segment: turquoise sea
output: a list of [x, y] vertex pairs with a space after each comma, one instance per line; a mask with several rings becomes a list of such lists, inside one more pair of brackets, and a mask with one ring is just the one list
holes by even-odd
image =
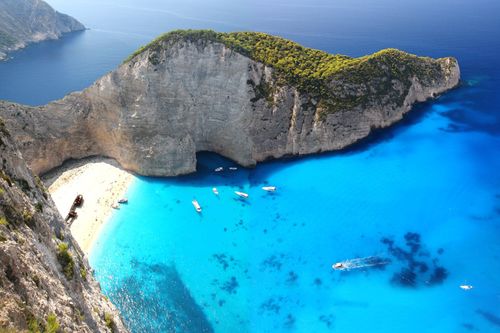
[[[378, 132], [346, 151], [263, 163], [252, 169], [227, 170], [234, 163], [209, 152], [200, 153], [197, 174], [167, 179], [139, 177], [128, 191], [129, 204], [113, 214], [88, 258], [105, 293], [118, 306], [132, 332], [231, 332], [409, 332], [500, 332], [500, 95], [498, 91], [500, 84], [500, 5], [497, 1], [427, 0], [416, 2], [388, 0], [235, 1], [215, 0], [164, 1], [98, 0], [49, 0], [52, 5], [79, 18], [93, 30], [67, 36], [59, 41], [39, 44], [13, 54], [11, 61], [0, 64], [0, 98], [37, 105], [84, 87], [121, 62], [132, 50], [160, 33], [175, 28], [211, 28], [222, 31], [259, 30], [277, 34], [326, 51], [357, 56], [392, 46], [423, 55], [458, 57], [464, 82], [459, 88], [434, 101], [420, 105], [397, 126]], [[347, 272], [332, 271], [331, 265], [342, 259], [377, 256], [388, 264]], [[204, 209], [201, 215], [195, 212], [191, 203], [196, 198]], [[260, 188], [267, 185], [278, 186], [275, 193], [266, 193]], [[247, 200], [238, 199], [233, 192], [242, 191], [250, 195]], [[462, 284], [473, 285], [473, 290], [461, 290]], [[225, 166], [225, 172], [213, 172], [218, 166]], [[221, 194], [217, 197], [211, 192], [216, 186]]]

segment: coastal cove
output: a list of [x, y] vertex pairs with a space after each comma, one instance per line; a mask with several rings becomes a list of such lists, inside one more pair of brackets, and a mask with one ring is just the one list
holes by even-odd
[[[90, 262], [103, 289], [119, 308], [132, 331], [167, 331], [180, 326], [187, 332], [233, 332], [238, 329], [248, 332], [328, 331], [359, 332], [384, 332], [387, 327], [408, 332], [465, 332], [471, 327], [493, 333], [497, 327], [486, 318], [495, 313], [498, 259], [495, 255], [498, 251], [497, 183], [470, 176], [476, 165], [462, 162], [471, 134], [442, 131], [451, 123], [442, 114], [464, 96], [466, 90], [460, 90], [418, 109], [420, 113], [375, 140], [345, 153], [329, 154], [260, 164], [254, 169], [227, 170], [234, 163], [214, 155], [200, 155], [197, 174], [167, 179], [140, 177], [128, 191], [129, 205], [116, 212], [103, 230], [90, 256]], [[333, 271], [330, 266], [334, 261], [377, 254], [392, 261], [383, 270], [373, 269], [344, 273]], [[413, 276], [403, 274], [415, 261], [427, 267]], [[419, 238], [418, 249], [413, 253], [406, 237], [416, 233]], [[191, 199], [198, 199], [204, 211], [199, 216], [191, 205]], [[279, 188], [275, 194], [264, 193], [260, 187], [273, 184]], [[476, 133], [473, 140], [484, 149], [485, 134]], [[469, 294], [457, 286], [469, 282], [476, 287]], [[232, 191], [243, 191], [251, 196], [246, 200], [239, 200]], [[491, 166], [487, 179], [493, 179], [499, 162]], [[227, 171], [218, 174], [214, 169], [222, 165]], [[215, 185], [220, 193], [218, 198], [210, 190]], [[143, 321], [144, 311], [154, 320]], [[438, 274], [439, 268], [445, 268], [444, 277]], [[436, 166], [434, 160], [447, 161]], [[488, 149], [493, 152], [499, 141]], [[439, 142], [440, 149], [432, 149]]]
[[[75, 17], [92, 30], [65, 35], [62, 39], [33, 45], [8, 55], [13, 58], [0, 64], [0, 99], [28, 105], [42, 105], [64, 97], [67, 93], [90, 88], [44, 107], [34, 108], [0, 101], [0, 109], [7, 110], [6, 125], [19, 122], [12, 135], [35, 174], [53, 170], [41, 177], [63, 219], [77, 194], [83, 194], [84, 202], [70, 228], [82, 252], [74, 250], [77, 277], [84, 287], [96, 282], [85, 278], [87, 271], [95, 277], [104, 295], [95, 304], [114, 303], [130, 332], [229, 333], [423, 332], [436, 333], [498, 332], [500, 328], [500, 94], [499, 4], [488, 1], [447, 0], [412, 2], [389, 0], [371, 2], [358, 0], [264, 1], [188, 0], [185, 5], [168, 0], [108, 0], [48, 0], [54, 7]], [[291, 109], [310, 116], [308, 106], [293, 89], [278, 92], [267, 89], [263, 67], [204, 40], [179, 43], [169, 59], [169, 42], [154, 45], [127, 63], [128, 55], [166, 31], [187, 28], [223, 31], [261, 31], [290, 39], [303, 45], [331, 53], [359, 57], [392, 47], [427, 57], [455, 57], [460, 65], [460, 84], [452, 90], [435, 75], [432, 86], [412, 109], [372, 108], [384, 116], [360, 108], [353, 118], [340, 117], [346, 131], [322, 132], [316, 137], [303, 138], [323, 125], [312, 119], [307, 127], [294, 126], [308, 121], [281, 111]], [[385, 264], [346, 272], [332, 269], [332, 264], [346, 259], [376, 257]], [[47, 228], [48, 244], [71, 241]], [[350, 127], [348, 123], [364, 114], [372, 123]], [[114, 308], [91, 312], [104, 323]], [[228, 97], [202, 79], [215, 77], [216, 87], [227, 87]], [[287, 101], [281, 109], [266, 109], [276, 101]], [[332, 110], [329, 121], [337, 131], [340, 126]], [[91, 155], [108, 155], [67, 161], [55, 168], [69, 156], [76, 158]], [[257, 97], [261, 97], [247, 106], [233, 102]], [[248, 79], [234, 68], [251, 68]], [[146, 177], [134, 173], [158, 175], [186, 175], [171, 177]], [[120, 198], [127, 198], [129, 203], [111, 208]], [[276, 192], [264, 192], [263, 186], [276, 186]], [[236, 195], [235, 190], [249, 194], [247, 200]], [[201, 205], [200, 214], [194, 209], [193, 199]], [[46, 215], [58, 213], [44, 205]], [[171, 58], [176, 66], [161, 66]], [[343, 147], [337, 152], [313, 153]], [[34, 198], [28, 207], [36, 211]], [[66, 314], [66, 322], [78, 322]], [[228, 63], [217, 65], [221, 57]]]
[[71, 228], [71, 233], [84, 253], [88, 255], [103, 226], [112, 215], [112, 205], [117, 203], [119, 199], [123, 198], [129, 187], [133, 182], [133, 175], [119, 167], [115, 161], [110, 159], [94, 157], [76, 161], [70, 161], [43, 176], [43, 180], [62, 217], [67, 217], [70, 208], [77, 195], [82, 195], [84, 200], [81, 209], [76, 209], [79, 215], [76, 219], [69, 221]]

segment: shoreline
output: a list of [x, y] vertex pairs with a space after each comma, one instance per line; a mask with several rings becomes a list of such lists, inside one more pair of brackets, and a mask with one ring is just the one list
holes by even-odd
[[77, 195], [83, 195], [84, 201], [82, 207], [76, 209], [78, 216], [70, 225], [71, 233], [84, 253], [88, 257], [96, 240], [99, 236], [104, 226], [112, 216], [113, 210], [111, 206], [124, 196], [135, 178], [133, 174], [122, 169], [115, 160], [102, 157], [94, 157], [68, 162], [51, 171], [42, 177], [55, 204], [62, 217], [66, 217], [73, 202]]

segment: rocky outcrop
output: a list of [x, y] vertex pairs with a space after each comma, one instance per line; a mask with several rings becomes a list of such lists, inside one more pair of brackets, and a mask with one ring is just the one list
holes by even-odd
[[80, 158], [92, 155], [101, 155], [114, 158], [125, 168], [144, 175], [171, 176], [195, 171], [197, 151], [211, 151], [223, 155], [245, 166], [254, 166], [258, 161], [290, 155], [301, 155], [341, 149], [369, 135], [372, 129], [389, 126], [403, 117], [415, 103], [433, 98], [457, 85], [460, 77], [457, 61], [452, 58], [435, 59], [414, 57], [398, 50], [387, 50], [365, 58], [350, 67], [328, 77], [326, 81], [329, 99], [327, 104], [320, 95], [309, 92], [283, 80], [275, 67], [258, 61], [223, 42], [200, 38], [161, 39], [138, 53], [131, 59], [97, 81], [89, 88], [42, 107], [28, 107], [5, 102], [0, 105], [0, 114], [14, 134], [24, 157], [35, 173], [43, 173], [71, 158]]
[[41, 0], [2, 0], [0, 3], [0, 60], [6, 58], [7, 53], [24, 47], [31, 43], [37, 42], [49, 39], [58, 39], [62, 34], [86, 29], [81, 23], [68, 15], [57, 12], [45, 2]]
[[31, 173], [21, 155], [15, 146], [13, 138], [0, 120], [0, 155], [2, 164], [0, 174], [0, 332], [122, 332], [126, 331], [116, 309], [101, 293], [87, 262], [63, 221], [42, 182]]

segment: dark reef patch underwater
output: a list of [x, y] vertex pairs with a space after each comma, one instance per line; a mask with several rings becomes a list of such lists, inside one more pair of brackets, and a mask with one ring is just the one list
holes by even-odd
[[[412, 287], [416, 287], [420, 285], [431, 286], [443, 283], [448, 276], [448, 271], [443, 267], [439, 265], [439, 257], [431, 257], [431, 254], [421, 243], [420, 235], [417, 233], [409, 232], [404, 235], [406, 248], [395, 246], [395, 241], [387, 237], [381, 238], [381, 243], [385, 244], [389, 253], [401, 267], [399, 272], [394, 273], [391, 282], [401, 286]], [[436, 252], [441, 255], [445, 250], [440, 248]]]

